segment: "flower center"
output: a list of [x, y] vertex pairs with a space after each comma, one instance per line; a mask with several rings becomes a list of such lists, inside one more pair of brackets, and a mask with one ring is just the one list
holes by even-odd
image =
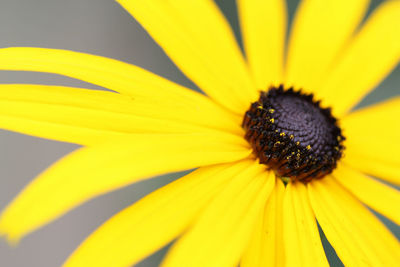
[[313, 94], [304, 94], [291, 88], [286, 91], [282, 85], [277, 88], [272, 87], [266, 92], [261, 92], [259, 100], [253, 103], [245, 114], [242, 125], [246, 131], [245, 138], [251, 145], [254, 153], [259, 159], [260, 163], [265, 164], [284, 180], [288, 177], [294, 181], [299, 180], [305, 183], [315, 179], [321, 178], [330, 173], [336, 168], [336, 163], [342, 156], [344, 148], [343, 144], [344, 138], [337, 124], [337, 120], [332, 116], [330, 109], [320, 107], [319, 101], [313, 101]]

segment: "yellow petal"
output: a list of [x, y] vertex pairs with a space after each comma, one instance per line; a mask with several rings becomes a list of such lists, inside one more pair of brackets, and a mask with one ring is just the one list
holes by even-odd
[[[184, 123], [174, 120], [133, 113], [132, 109], [124, 110], [120, 104], [135, 106], [137, 100], [130, 100], [119, 94], [90, 90], [51, 86], [6, 84], [8, 85], [0, 85], [0, 116], [4, 119], [0, 120], [0, 127], [6, 129], [55, 140], [76, 143], [83, 145], [91, 145], [110, 140], [132, 133], [166, 133], [205, 132], [211, 128], [197, 126], [192, 123]], [[153, 109], [162, 114], [164, 110], [153, 104]], [[188, 114], [179, 113], [179, 107], [175, 112], [183, 117]]]
[[325, 1], [317, 0], [305, 0], [301, 2], [295, 17], [289, 44], [287, 64], [286, 83], [308, 91], [318, 91], [321, 84], [330, 67], [335, 60], [337, 56], [356, 28], [363, 17], [368, 6], [370, 0], [359, 0], [355, 1], [341, 0], [329, 0]]
[[93, 233], [72, 255], [66, 263], [64, 267], [85, 266], [109, 267], [131, 266], [162, 247], [185, 231], [206, 205], [233, 177], [238, 172], [248, 166], [248, 161], [238, 163], [217, 165], [209, 167], [203, 167], [180, 179], [152, 193], [133, 205], [114, 216]]
[[284, 266], [285, 258], [284, 252], [283, 229], [283, 198], [285, 187], [280, 179], [276, 179], [276, 185], [269, 198], [265, 208], [264, 213], [261, 218], [257, 223], [257, 225], [252, 235], [252, 239], [245, 252], [241, 260], [240, 267], [268, 266], [275, 266], [277, 267]]
[[0, 219], [0, 232], [6, 233], [11, 241], [16, 241], [26, 234], [51, 221], [78, 205], [92, 198], [110, 191], [127, 185], [142, 179], [165, 173], [183, 170], [213, 164], [235, 161], [248, 156], [250, 152], [242, 138], [228, 135], [200, 134], [137, 134], [132, 137], [79, 150], [67, 156], [44, 172], [29, 185], [23, 191], [6, 209]]
[[117, 132], [87, 128], [70, 125], [33, 120], [25, 118], [21, 118], [13, 116], [9, 116], [0, 114], [0, 129], [5, 130], [9, 130], [38, 137], [40, 137], [65, 142], [73, 143], [87, 146], [91, 146], [100, 143], [106, 142], [110, 140], [115, 140], [126, 137], [126, 133]]
[[[199, 111], [219, 117], [223, 115], [225, 120], [229, 120], [233, 115], [225, 111], [218, 106], [203, 95], [183, 87], [138, 67], [130, 64], [115, 60], [98, 56], [70, 51], [54, 49], [34, 48], [18, 47], [20, 48], [8, 48], [0, 49], [0, 70], [13, 70], [47, 72], [67, 76], [101, 86], [108, 89], [127, 95], [149, 104], [158, 105], [161, 107], [185, 107], [190, 114], [194, 113], [189, 110], [195, 110], [198, 114]], [[222, 118], [221, 123], [224, 125]]]
[[397, 266], [400, 261], [400, 247], [399, 243], [396, 239], [382, 223], [355, 198], [347, 191], [343, 188], [331, 177], [325, 177], [324, 179], [313, 181], [308, 185], [310, 200], [318, 221], [326, 236], [345, 266]]
[[237, 0], [241, 28], [246, 55], [249, 67], [256, 83], [257, 89], [262, 90], [266, 90], [272, 84], [276, 85], [282, 83], [283, 76], [284, 54], [287, 18], [286, 9], [286, 1], [276, 0], [267, 1], [251, 0]]
[[329, 266], [328, 262], [325, 255], [320, 238], [319, 231], [316, 222], [315, 216], [312, 210], [308, 195], [306, 186], [302, 183], [299, 182], [295, 183], [289, 183], [285, 191], [283, 206], [283, 231], [286, 259], [286, 266]]
[[400, 112], [400, 97], [359, 110], [343, 118], [342, 123], [344, 134], [347, 139], [345, 143], [346, 148], [344, 161], [353, 167], [370, 174], [396, 184], [400, 184], [400, 159], [399, 155], [400, 147], [400, 126], [399, 122]]
[[397, 190], [373, 179], [361, 173], [342, 164], [337, 168], [333, 174], [337, 181], [338, 181], [358, 198], [370, 207], [400, 225], [400, 192]]
[[327, 105], [332, 106], [335, 114], [339, 117], [347, 112], [375, 87], [395, 68], [399, 61], [400, 57], [400, 1], [385, 1], [371, 16], [370, 18], [344, 51], [343, 55], [334, 66], [329, 76], [320, 89], [320, 95]]
[[400, 169], [398, 163], [386, 162], [382, 162], [375, 160], [361, 157], [354, 157], [349, 155], [344, 158], [344, 162], [354, 168], [363, 172], [382, 179], [394, 184], [400, 185]]
[[159, 0], [153, 1], [131, 0], [117, 0], [148, 32], [180, 69], [207, 94], [219, 103], [233, 111], [241, 114], [248, 108], [249, 104], [259, 96], [249, 76], [243, 57], [228, 23], [216, 5], [212, 0], [193, 1], [181, 0]]
[[214, 266], [218, 267], [231, 266], [237, 266], [242, 253], [250, 240], [251, 234], [257, 222], [261, 217], [267, 199], [274, 186], [275, 179], [271, 173], [265, 171], [265, 167], [254, 162], [243, 171], [233, 178], [230, 183], [226, 185], [222, 192], [215, 197], [200, 216], [192, 228], [186, 233], [173, 245], [162, 266]]

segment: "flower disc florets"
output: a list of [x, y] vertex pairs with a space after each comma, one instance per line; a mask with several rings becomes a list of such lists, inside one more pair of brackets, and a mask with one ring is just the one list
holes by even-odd
[[246, 132], [245, 138], [251, 144], [254, 154], [258, 157], [259, 161], [275, 171], [278, 176], [307, 182], [313, 179], [322, 178], [336, 168], [337, 162], [342, 156], [344, 148], [343, 143], [344, 139], [335, 119], [328, 108], [321, 108], [319, 102], [313, 101], [313, 94], [304, 94], [291, 88], [286, 90], [281, 86], [277, 88], [272, 87], [266, 92], [261, 92], [259, 100], [251, 104], [250, 108], [245, 114], [242, 125]]

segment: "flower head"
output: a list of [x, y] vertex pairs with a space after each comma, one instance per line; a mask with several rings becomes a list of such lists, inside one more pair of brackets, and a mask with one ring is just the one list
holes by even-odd
[[154, 192], [117, 214], [92, 234], [66, 261], [65, 266], [130, 266], [176, 239], [164, 261], [163, 266], [282, 266], [328, 266], [320, 238], [317, 222], [345, 266], [396, 266], [400, 260], [400, 244], [364, 204], [400, 224], [400, 192], [366, 175], [372, 175], [400, 185], [399, 137], [400, 98], [395, 99], [353, 112], [352, 108], [398, 64], [400, 56], [400, 2], [386, 1], [359, 27], [369, 1], [331, 1], [303, 0], [298, 8], [285, 55], [286, 15], [285, 1], [237, 0], [246, 57], [242, 55], [228, 24], [213, 1], [159, 0], [148, 1], [118, 0], [120, 4], [137, 19], [181, 70], [207, 94], [197, 93], [130, 64], [97, 56], [62, 50], [34, 48], [0, 48], [0, 69], [47, 72], [68, 76], [107, 88], [115, 92], [40, 85], [0, 85], [0, 127], [40, 137], [84, 145], [39, 175], [5, 210], [0, 217], [0, 232], [11, 241], [16, 241], [89, 199], [140, 180], [164, 173], [198, 168], [193, 172]]

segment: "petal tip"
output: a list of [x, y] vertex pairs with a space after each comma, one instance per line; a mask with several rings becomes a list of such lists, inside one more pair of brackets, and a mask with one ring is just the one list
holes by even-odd
[[18, 246], [21, 239], [21, 236], [7, 229], [1, 225], [0, 226], [0, 237], [1, 239], [5, 239], [9, 246], [12, 247], [16, 247]]
[[17, 229], [17, 223], [13, 222], [9, 222], [11, 221], [5, 217], [3, 213], [0, 217], [0, 238], [2, 238], [6, 240], [8, 244], [12, 247], [16, 247], [23, 236], [21, 234]]

